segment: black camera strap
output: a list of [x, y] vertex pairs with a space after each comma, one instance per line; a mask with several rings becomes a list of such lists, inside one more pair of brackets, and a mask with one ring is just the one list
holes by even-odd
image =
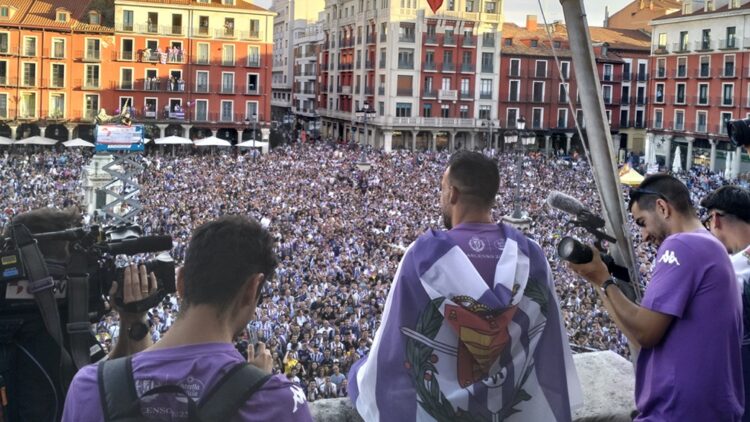
[[81, 253], [76, 251], [72, 256], [68, 269], [68, 319], [67, 330], [71, 354], [77, 370], [91, 362], [89, 345], [93, 335], [89, 321], [89, 290], [86, 257]]
[[62, 382], [63, 395], [67, 394], [67, 389], [75, 372], [71, 357], [65, 349], [59, 313], [54, 293], [54, 282], [50, 275], [46, 264], [36, 241], [25, 226], [16, 224], [11, 227], [13, 236], [20, 251], [23, 262], [28, 272], [29, 291], [34, 297], [47, 331], [59, 346], [60, 354], [60, 378]]

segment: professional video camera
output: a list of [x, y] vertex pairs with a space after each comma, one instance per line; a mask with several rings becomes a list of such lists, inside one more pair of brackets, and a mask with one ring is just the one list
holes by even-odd
[[35, 308], [34, 291], [31, 287], [31, 276], [40, 269], [29, 268], [41, 264], [31, 254], [31, 249], [23, 249], [40, 241], [69, 241], [70, 260], [66, 264], [42, 257], [46, 270], [54, 283], [54, 293], [59, 305], [69, 303], [67, 283], [71, 276], [87, 275], [89, 318], [93, 323], [107, 310], [102, 297], [108, 294], [113, 281], [118, 281], [118, 290], [114, 299], [118, 306], [130, 312], [142, 312], [158, 304], [166, 294], [175, 292], [175, 263], [167, 253], [161, 254], [154, 260], [145, 263], [148, 272], [155, 272], [158, 293], [140, 301], [126, 305], [123, 302], [123, 285], [124, 269], [117, 265], [116, 255], [131, 255], [171, 250], [173, 240], [168, 236], [141, 236], [141, 229], [135, 225], [124, 225], [100, 229], [98, 225], [87, 229], [80, 227], [54, 232], [31, 234], [24, 225], [12, 225], [10, 232], [11, 236], [5, 239], [0, 250], [0, 312], [5, 313]]
[[734, 120], [727, 123], [728, 136], [733, 147], [745, 147], [750, 145], [750, 119], [746, 119], [742, 120]]

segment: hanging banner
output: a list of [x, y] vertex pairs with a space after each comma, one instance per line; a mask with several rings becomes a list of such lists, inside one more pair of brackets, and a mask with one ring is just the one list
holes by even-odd
[[427, 0], [428, 3], [433, 13], [437, 13], [437, 10], [442, 6], [443, 0]]

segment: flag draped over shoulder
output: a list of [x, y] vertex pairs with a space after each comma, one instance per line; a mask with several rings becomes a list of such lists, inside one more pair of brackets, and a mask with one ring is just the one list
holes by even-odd
[[571, 421], [571, 407], [581, 403], [581, 393], [562, 321], [549, 266], [540, 247], [512, 227], [501, 225], [506, 241], [496, 272], [492, 288], [483, 280], [464, 253], [444, 232], [428, 231], [410, 246], [400, 264], [387, 299], [381, 323], [368, 356], [355, 363], [349, 374], [350, 397], [361, 416], [367, 421]]

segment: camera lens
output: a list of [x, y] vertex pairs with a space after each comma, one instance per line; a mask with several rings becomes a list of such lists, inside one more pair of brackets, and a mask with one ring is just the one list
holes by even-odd
[[733, 147], [744, 146], [750, 144], [750, 119], [743, 120], [735, 120], [727, 122], [727, 128], [728, 136], [730, 140]]
[[584, 264], [592, 261], [593, 257], [593, 252], [591, 248], [572, 237], [566, 236], [559, 242], [557, 247], [558, 255], [561, 259], [577, 264]]

